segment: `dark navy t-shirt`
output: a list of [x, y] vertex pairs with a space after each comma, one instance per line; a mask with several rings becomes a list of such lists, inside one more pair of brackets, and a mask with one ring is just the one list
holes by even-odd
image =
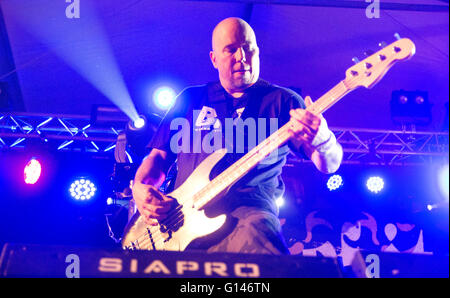
[[[277, 86], [260, 79], [253, 85], [245, 90], [245, 94], [240, 98], [236, 99], [230, 96], [218, 82], [186, 88], [177, 98], [175, 104], [164, 118], [158, 130], [148, 146], [168, 152], [170, 161], [176, 162], [178, 170], [175, 182], [174, 188], [179, 187], [202, 161], [215, 149], [226, 147], [229, 153], [212, 169], [210, 180], [215, 177], [276, 130], [290, 120], [289, 110], [297, 108], [306, 108], [301, 96], [289, 89]], [[229, 212], [240, 206], [253, 206], [268, 210], [277, 215], [278, 211], [275, 200], [284, 194], [284, 184], [280, 175], [290, 149], [295, 150], [293, 145], [289, 142], [266, 158], [235, 183], [224, 197], [207, 205], [205, 209], [208, 214], [213, 215]], [[237, 125], [239, 120], [249, 125]], [[305, 157], [304, 152], [297, 152], [300, 156]]]

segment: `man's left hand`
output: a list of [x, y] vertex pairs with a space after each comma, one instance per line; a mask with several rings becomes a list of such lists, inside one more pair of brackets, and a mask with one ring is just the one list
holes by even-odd
[[[297, 124], [295, 129], [290, 130], [296, 143], [300, 143], [308, 145], [312, 145], [313, 141], [317, 143], [316, 137], [319, 131], [320, 124], [325, 119], [320, 115], [316, 115], [309, 111], [305, 109], [292, 109], [290, 112], [291, 119]], [[308, 95], [305, 99], [305, 103], [308, 108], [312, 103], [311, 99]]]
[[[334, 135], [328, 127], [327, 122], [322, 115], [316, 115], [304, 109], [290, 110], [291, 120], [296, 124], [294, 128], [290, 129], [292, 136], [291, 140], [294, 146], [298, 149], [302, 147], [304, 152], [321, 172], [329, 174], [335, 172], [339, 167], [343, 157], [343, 152], [342, 147], [338, 144]], [[310, 97], [306, 97], [305, 102], [307, 107], [311, 105], [312, 101]]]

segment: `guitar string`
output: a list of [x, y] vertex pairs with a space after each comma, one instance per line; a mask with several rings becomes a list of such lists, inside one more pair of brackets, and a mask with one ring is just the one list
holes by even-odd
[[[167, 226], [172, 225], [176, 225], [180, 222], [173, 223], [173, 219], [178, 219], [179, 216], [173, 217], [177, 213], [182, 209], [183, 205], [186, 205], [189, 199], [187, 200], [182, 201], [180, 200], [179, 202], [180, 204], [169, 212], [166, 217], [163, 221], [163, 224]], [[156, 226], [147, 226], [147, 227], [153, 235], [159, 232], [160, 232], [160, 228]], [[191, 199], [195, 201], [198, 196], [203, 192], [205, 192], [203, 188], [202, 190], [195, 194]], [[143, 238], [147, 238], [148, 234], [148, 232], [142, 234], [138, 237], [136, 239], [139, 243], [139, 239], [145, 237]]]
[[[167, 215], [167, 217], [163, 220], [163, 224], [166, 226], [170, 226], [171, 225], [175, 226], [182, 220], [176, 221], [178, 222], [173, 223], [173, 220], [175, 220], [179, 218], [178, 212], [182, 209], [183, 205], [187, 205], [189, 199], [193, 199], [197, 197], [198, 193], [191, 198], [188, 198], [188, 199], [182, 202], [180, 202], [181, 204], [175, 208], [170, 211]], [[157, 226], [147, 226], [151, 233], [156, 235], [160, 232], [161, 232], [159, 227]], [[146, 236], [148, 236], [148, 232], [142, 234], [135, 239], [138, 240], [138, 243], [140, 238], [144, 238], [144, 239], [148, 238], [150, 239], [151, 238]]]
[[[152, 232], [152, 238], [148, 237], [150, 236], [146, 234], [140, 235], [142, 236], [138, 238], [143, 238], [143, 240], [137, 242], [137, 243], [140, 247], [143, 243], [145, 245], [148, 244], [155, 245], [155, 247], [158, 246], [161, 241], [163, 242], [167, 240], [164, 237], [164, 233], [158, 227], [156, 232]], [[172, 218], [172, 220], [178, 220], [177, 222], [173, 223], [172, 227], [167, 228], [170, 229], [174, 227], [183, 222], [184, 218], [192, 214], [192, 211], [188, 210], [187, 211], [187, 212], [181, 214], [177, 217]], [[164, 225], [168, 226], [168, 223]]]
[[[183, 205], [181, 203], [180, 205], [171, 210], [167, 215], [167, 217], [163, 220], [160, 222], [166, 226], [168, 226], [172, 224], [173, 219], [175, 219], [174, 215], [179, 212], [182, 208]], [[160, 232], [160, 227], [158, 227], [162, 224], [158, 224], [160, 225], [158, 226], [147, 225], [146, 229], [151, 231], [150, 232], [152, 235], [157, 233]], [[139, 243], [140, 238], [146, 238], [148, 235], [148, 230], [147, 233], [144, 233], [137, 237], [136, 239], [138, 242]], [[168, 220], [169, 220], [169, 222], [165, 222]], [[161, 222], [164, 221], [164, 223]], [[149, 237], [148, 237], [149, 239], [151, 238]]]
[[[324, 101], [323, 103], [321, 102], [323, 98], [328, 97], [334, 98], [332, 100], [337, 100], [343, 97], [347, 92], [351, 91], [357, 87], [348, 88], [345, 82], [346, 82], [350, 85], [360, 78], [354, 77], [348, 81], [344, 80], [341, 81], [334, 87], [320, 98], [315, 103], [317, 107], [321, 107], [319, 110], [325, 109], [328, 102]], [[153, 233], [155, 236], [159, 236], [160, 239], [154, 240], [153, 241], [155, 244], [160, 241], [164, 240], [164, 235], [160, 230], [160, 229], [155, 226], [146, 226], [149, 230], [153, 227], [157, 229], [155, 232], [151, 232], [153, 239]], [[137, 240], [144, 237], [143, 244], [145, 240], [151, 241], [150, 237], [145, 237], [147, 233], [143, 233], [142, 235], [137, 237]], [[249, 155], [246, 159], [247, 160], [254, 157], [254, 155], [259, 153], [259, 150], [256, 150], [253, 154]], [[343, 89], [344, 88], [343, 92], [340, 92], [336, 89], [342, 88], [341, 84], [344, 84]], [[205, 188], [201, 190], [196, 194], [201, 193], [209, 186], [205, 186]], [[270, 144], [268, 141], [268, 144], [264, 144], [261, 148], [262, 150], [266, 146]], [[177, 221], [175, 225], [179, 224], [183, 219]], [[194, 195], [192, 198], [193, 201], [195, 201], [196, 196]], [[385, 59], [384, 64], [391, 59]], [[384, 63], [380, 63], [373, 68], [377, 67]], [[176, 218], [171, 218], [170, 221], [176, 220]], [[288, 139], [292, 136], [289, 132]], [[335, 95], [341, 95], [339, 96], [335, 98]], [[335, 91], [339, 94], [334, 94]], [[322, 107], [321, 104], [326, 104]], [[279, 139], [282, 135], [278, 136]], [[276, 149], [275, 147], [271, 152]], [[268, 138], [267, 140], [271, 137]]]
[[[165, 225], [167, 226], [171, 224], [173, 220], [171, 219], [175, 214], [179, 212], [185, 203], [186, 202], [187, 204], [187, 200], [184, 201], [178, 200], [179, 205], [168, 212], [165, 219], [163, 220]], [[149, 230], [152, 235], [157, 233], [160, 232], [160, 228], [157, 226], [148, 225], [146, 228]], [[148, 230], [147, 233], [143, 233], [135, 239], [139, 242], [140, 238], [147, 238], [148, 234]], [[194, 199], [201, 191], [200, 192], [195, 194], [193, 197]], [[175, 219], [177, 218], [176, 216]]]

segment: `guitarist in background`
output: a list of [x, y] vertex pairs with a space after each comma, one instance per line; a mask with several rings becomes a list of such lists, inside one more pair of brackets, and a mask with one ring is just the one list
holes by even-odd
[[[218, 71], [220, 82], [187, 88], [178, 96], [176, 103], [167, 114], [155, 136], [148, 145], [152, 150], [139, 167], [134, 180], [133, 194], [138, 210], [149, 225], [157, 225], [158, 220], [163, 220], [176, 204], [175, 200], [163, 194], [158, 190], [165, 180], [168, 169], [176, 161], [178, 169], [174, 187], [180, 186], [193, 171], [211, 152], [196, 151], [193, 144], [188, 144], [188, 150], [174, 152], [171, 138], [179, 132], [170, 127], [172, 119], [181, 117], [188, 120], [190, 125], [190, 143], [194, 143], [194, 131], [202, 137], [213, 130], [221, 129], [225, 118], [242, 119], [277, 118], [279, 128], [293, 118], [300, 124], [298, 130], [292, 132], [291, 140], [282, 146], [251, 170], [231, 187], [226, 195], [206, 205], [205, 212], [208, 216], [227, 215], [227, 220], [223, 227], [210, 235], [194, 240], [187, 249], [201, 249], [210, 252], [228, 252], [270, 254], [290, 254], [282, 236], [275, 200], [284, 193], [284, 185], [280, 175], [290, 149], [298, 155], [310, 159], [321, 172], [328, 173], [334, 172], [339, 168], [342, 158], [343, 152], [334, 135], [328, 128], [324, 117], [307, 112], [304, 108], [312, 103], [308, 96], [305, 101], [297, 94], [291, 90], [271, 84], [259, 78], [260, 66], [259, 51], [253, 29], [244, 20], [237, 18], [227, 18], [219, 23], [215, 28], [212, 35], [212, 49], [210, 56], [213, 65]], [[234, 151], [226, 155], [211, 173], [211, 179], [236, 161], [251, 149], [246, 142], [243, 153], [233, 144]], [[235, 135], [244, 134], [246, 138], [256, 137], [235, 129]], [[223, 145], [231, 141], [223, 136]]]

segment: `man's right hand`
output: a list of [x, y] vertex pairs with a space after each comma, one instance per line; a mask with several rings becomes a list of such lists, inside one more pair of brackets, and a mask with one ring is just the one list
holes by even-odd
[[157, 225], [159, 220], [165, 219], [170, 211], [176, 206], [176, 200], [172, 198], [168, 197], [160, 192], [157, 188], [151, 185], [145, 184], [139, 182], [135, 182], [132, 188], [133, 197], [134, 199], [140, 214], [144, 219], [147, 224], [152, 225]]

